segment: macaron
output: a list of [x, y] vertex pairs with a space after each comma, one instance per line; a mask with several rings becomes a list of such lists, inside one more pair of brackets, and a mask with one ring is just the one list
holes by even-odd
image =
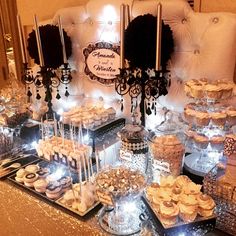
[[46, 190], [46, 186], [47, 188], [48, 182], [44, 179], [39, 179], [35, 181], [33, 185], [34, 185], [34, 187], [37, 192], [44, 193]]
[[31, 173], [35, 173], [40, 169], [38, 165], [34, 164], [32, 164], [25, 167], [25, 169], [26, 171]]
[[27, 173], [24, 177], [23, 179], [24, 181], [25, 186], [29, 187], [33, 187], [34, 186], [34, 182], [38, 179], [38, 175], [35, 173]]
[[47, 197], [51, 199], [55, 199], [59, 197], [61, 194], [62, 187], [60, 183], [57, 181], [53, 181], [55, 182], [51, 182], [46, 188], [46, 193]]
[[38, 174], [39, 178], [45, 178], [50, 174], [50, 170], [47, 168], [41, 168], [37, 171], [35, 172]]
[[15, 180], [18, 182], [23, 183], [24, 182], [24, 178], [23, 180], [24, 176], [28, 173], [24, 168], [19, 169], [16, 173]]
[[60, 185], [61, 184], [63, 192], [64, 191], [65, 191], [71, 186], [72, 182], [71, 178], [68, 176], [63, 176], [59, 181]]

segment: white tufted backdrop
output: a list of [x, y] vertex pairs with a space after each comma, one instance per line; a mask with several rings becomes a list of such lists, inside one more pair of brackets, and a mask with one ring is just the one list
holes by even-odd
[[[160, 99], [160, 103], [176, 110], [181, 111], [186, 100], [183, 90], [183, 81], [191, 79], [205, 77], [213, 80], [222, 79], [233, 80], [234, 71], [236, 56], [236, 15], [229, 13], [195, 13], [185, 0], [161, 0], [163, 11], [163, 19], [165, 23], [169, 24], [173, 32], [175, 47], [175, 51], [172, 56], [170, 64], [172, 83], [168, 96]], [[132, 18], [146, 13], [150, 13], [156, 16], [156, 9], [157, 1], [109, 0], [90, 0], [85, 6], [81, 6], [61, 9], [55, 14], [53, 21], [56, 25], [58, 15], [61, 16], [63, 26], [72, 39], [73, 45], [73, 54], [70, 60], [76, 70], [70, 90], [72, 94], [80, 94], [84, 93], [86, 96], [98, 98], [99, 96], [103, 96], [105, 100], [113, 106], [119, 109], [119, 105], [117, 101], [121, 98], [115, 93], [114, 86], [107, 87], [96, 82], [91, 81], [83, 72], [84, 68], [84, 58], [82, 54], [82, 48], [87, 47], [90, 42], [96, 42], [102, 40], [117, 43], [119, 42], [119, 11], [121, 3], [130, 4]], [[128, 115], [130, 111], [129, 105], [130, 101], [126, 99], [124, 115]]]

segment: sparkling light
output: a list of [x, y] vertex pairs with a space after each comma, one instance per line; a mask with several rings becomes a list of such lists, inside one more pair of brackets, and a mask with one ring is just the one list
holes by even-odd
[[87, 135], [83, 135], [85, 136], [83, 137], [85, 142], [88, 142], [90, 137], [89, 138], [89, 134], [85, 134]]
[[57, 168], [57, 170], [53, 173], [53, 177], [57, 180], [61, 178], [63, 175], [64, 177], [65, 170], [62, 168]]
[[128, 202], [124, 203], [122, 207], [123, 207], [124, 211], [128, 211], [130, 213], [135, 212], [139, 209], [137, 209], [137, 205], [135, 201], [130, 201], [132, 202]]
[[117, 17], [117, 13], [114, 7], [114, 6], [108, 4], [107, 6], [106, 4], [101, 12], [102, 12], [100, 19], [101, 21], [106, 22], [107, 22], [109, 25], [111, 21], [112, 22], [116, 21], [118, 16]]
[[185, 234], [186, 233], [182, 232], [177, 235], [179, 236], [185, 236]]
[[31, 147], [35, 149], [37, 146], [38, 145], [36, 141], [34, 141], [31, 143]]
[[58, 115], [62, 115], [62, 114], [64, 111], [61, 107], [57, 112]]

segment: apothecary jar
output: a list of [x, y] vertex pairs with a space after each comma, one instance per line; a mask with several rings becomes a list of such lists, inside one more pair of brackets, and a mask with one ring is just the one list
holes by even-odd
[[148, 144], [147, 140], [148, 136], [148, 132], [143, 126], [135, 124], [128, 124], [118, 133], [118, 137], [119, 137], [121, 141], [120, 156], [120, 161], [127, 167], [141, 171], [142, 173], [146, 173], [148, 164]]
[[160, 124], [161, 125], [156, 126], [154, 130], [149, 132], [149, 149], [151, 156], [152, 176], [154, 182], [159, 182], [160, 176], [164, 176], [169, 175], [176, 176], [180, 175], [182, 169], [183, 163], [183, 158], [185, 153], [184, 138], [184, 134], [181, 128], [177, 123], [173, 121], [171, 113], [165, 117], [165, 121]]

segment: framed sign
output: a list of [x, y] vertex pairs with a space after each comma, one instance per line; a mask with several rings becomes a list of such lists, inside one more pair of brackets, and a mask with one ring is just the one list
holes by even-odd
[[105, 42], [98, 42], [93, 44], [89, 44], [88, 47], [87, 47], [83, 49], [83, 54], [85, 58], [85, 67], [84, 71], [86, 75], [88, 75], [91, 80], [94, 80], [99, 82], [105, 85], [110, 85], [114, 83], [115, 81], [116, 76], [120, 73], [119, 69], [120, 65], [120, 56], [119, 54], [120, 48], [118, 44], [113, 44]]

